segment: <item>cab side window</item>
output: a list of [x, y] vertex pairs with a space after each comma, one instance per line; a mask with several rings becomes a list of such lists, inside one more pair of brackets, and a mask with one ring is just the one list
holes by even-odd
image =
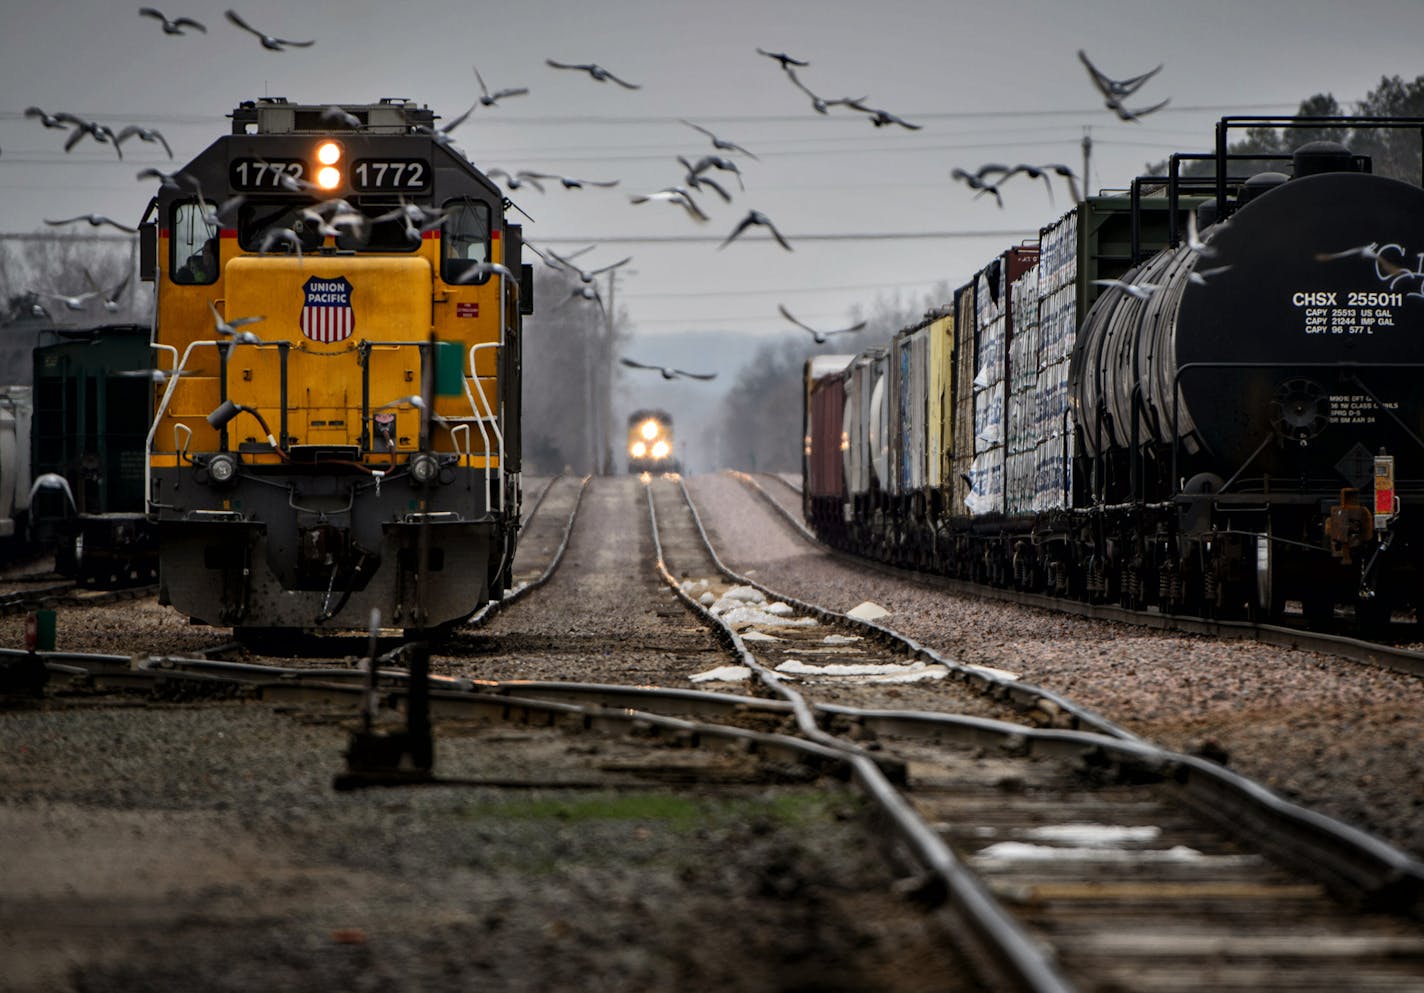
[[219, 229], [204, 212], [200, 203], [195, 200], [177, 203], [173, 209], [170, 231], [170, 274], [173, 282], [188, 285], [205, 285], [215, 283], [219, 270]]
[[[442, 247], [441, 278], [448, 283], [460, 282], [462, 277], [478, 264], [489, 261], [490, 210], [487, 204], [468, 200], [445, 203], [446, 216], [442, 228], [441, 243]], [[483, 283], [489, 276], [468, 280], [473, 283]]]

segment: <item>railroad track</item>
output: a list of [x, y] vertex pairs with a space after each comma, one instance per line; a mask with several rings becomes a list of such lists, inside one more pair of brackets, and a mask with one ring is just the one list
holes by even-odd
[[117, 589], [90, 589], [79, 586], [72, 581], [41, 583], [21, 589], [0, 593], [0, 614], [23, 613], [39, 609], [69, 606], [78, 607], [114, 603], [154, 596], [157, 592], [157, 585], [136, 586]]
[[1424, 676], [1424, 651], [1290, 626], [1210, 619], [1161, 613], [1154, 608], [1136, 610], [1112, 604], [1097, 604], [988, 586], [929, 573], [901, 568], [827, 546], [806, 526], [799, 512], [771, 493], [766, 483], [794, 495], [794, 501], [800, 501], [799, 491], [780, 476], [733, 472], [733, 476], [756, 493], [809, 542], [822, 551], [848, 564], [948, 592], [1008, 602], [1095, 619], [1134, 625], [1145, 628], [1233, 640], [1254, 641], [1273, 647], [1308, 651], [1417, 676]]
[[[729, 626], [701, 600], [715, 578], [728, 589], [752, 583], [720, 569], [681, 487], [657, 480], [646, 494], [663, 579], [700, 612], [762, 683], [759, 695], [605, 685], [436, 679], [431, 697], [435, 714], [629, 733], [657, 743], [755, 754], [772, 768], [798, 766], [811, 774], [849, 779], [871, 800], [886, 826], [881, 836], [904, 869], [907, 891], [938, 910], [995, 988], [1043, 991], [1143, 989], [1424, 989], [1424, 866], [1388, 845], [1286, 802], [1211, 762], [1163, 751], [1104, 725], [1081, 731], [1086, 718], [991, 672], [968, 672], [953, 681], [989, 687], [1022, 721], [818, 703], [827, 673], [777, 671], [793, 643], [746, 638], [761, 625]], [[55, 677], [182, 698], [207, 694], [244, 695], [285, 707], [361, 706], [365, 674], [359, 670], [287, 670], [185, 659], [45, 657]], [[403, 671], [383, 669], [379, 689], [388, 705], [399, 706], [405, 692]], [[865, 642], [889, 645], [872, 623], [847, 621]], [[814, 613], [823, 642], [831, 619]], [[890, 654], [913, 658], [912, 645], [901, 643]]]

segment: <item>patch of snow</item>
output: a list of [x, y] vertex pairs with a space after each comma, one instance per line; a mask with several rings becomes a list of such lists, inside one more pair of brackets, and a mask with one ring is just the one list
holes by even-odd
[[775, 616], [785, 617], [794, 614], [794, 610], [790, 605], [780, 602], [774, 602], [767, 605], [763, 608], [766, 612]]
[[757, 642], [779, 642], [784, 640], [778, 637], [756, 630], [749, 630], [742, 633], [741, 637], [744, 641]]
[[864, 681], [882, 683], [904, 683], [943, 678], [948, 674], [947, 668], [941, 665], [929, 665], [919, 661], [902, 664], [833, 664], [822, 666], [810, 665], [797, 659], [788, 659], [776, 667], [776, 671], [795, 676], [829, 678], [859, 678]]
[[827, 636], [822, 640], [824, 644], [831, 645], [845, 645], [857, 642], [863, 640], [860, 636], [852, 636], [832, 634]]
[[1116, 848], [1088, 847], [1065, 847], [1005, 841], [988, 846], [974, 856], [974, 862], [999, 861], [1029, 862], [1068, 861], [1080, 862], [1153, 863], [1173, 863], [1202, 862], [1214, 859], [1193, 848], [1179, 845], [1168, 849], [1131, 850]]
[[1156, 840], [1162, 834], [1158, 826], [1145, 825], [1131, 826], [1090, 823], [1070, 823], [1066, 824], [1041, 826], [1027, 831], [1027, 836], [1038, 840], [1061, 843], [1079, 847], [1112, 847], [1130, 843], [1143, 843]]
[[749, 667], [728, 665], [708, 670], [691, 676], [690, 681], [694, 683], [713, 682], [737, 682], [749, 679], [752, 675], [752, 671]]
[[866, 600], [848, 612], [846, 616], [867, 621], [874, 621], [887, 616], [891, 613], [879, 605]]

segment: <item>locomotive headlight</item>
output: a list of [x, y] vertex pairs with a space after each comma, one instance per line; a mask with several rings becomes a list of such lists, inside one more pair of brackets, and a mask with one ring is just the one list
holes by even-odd
[[428, 453], [419, 453], [411, 457], [408, 464], [409, 470], [414, 481], [422, 485], [428, 485], [437, 479], [439, 472], [439, 463], [435, 456]]
[[642, 441], [635, 441], [630, 447], [630, 455], [635, 458], [643, 458], [647, 453], [647, 445]]
[[329, 141], [320, 145], [317, 150], [316, 156], [319, 163], [325, 166], [333, 166], [340, 160], [342, 153], [342, 147], [336, 142]]
[[666, 441], [659, 440], [652, 445], [652, 456], [657, 459], [662, 459], [667, 457], [671, 448]]
[[208, 461], [207, 470], [212, 482], [220, 485], [229, 483], [235, 476], [237, 471], [237, 461], [231, 454], [222, 453], [214, 456]]
[[341, 171], [333, 166], [324, 166], [318, 171], [316, 180], [318, 187], [324, 190], [332, 190], [338, 187], [341, 182]]
[[642, 424], [640, 428], [640, 433], [645, 440], [650, 441], [656, 438], [659, 432], [659, 425], [655, 420], [649, 419]]

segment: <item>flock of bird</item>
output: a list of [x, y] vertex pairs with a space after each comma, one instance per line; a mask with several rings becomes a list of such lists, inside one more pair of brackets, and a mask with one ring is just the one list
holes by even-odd
[[[676, 207], [700, 225], [712, 219], [696, 198], [710, 195], [729, 205], [734, 195], [716, 174], [735, 175], [739, 193], [747, 190], [742, 170], [732, 154], [760, 161], [751, 150], [695, 122], [680, 121], [711, 142], [712, 154], [674, 156], [681, 171], [680, 181], [652, 192], [629, 195], [631, 204], [665, 203]], [[363, 236], [371, 223], [396, 220], [414, 237], [443, 223], [445, 212], [407, 203], [381, 217], [369, 218], [341, 199], [322, 201], [302, 213], [302, 223], [326, 235], [349, 234]], [[71, 151], [87, 137], [97, 143], [111, 145], [122, 160], [124, 143], [136, 139], [161, 146], [171, 160], [174, 151], [160, 131], [134, 124], [115, 127], [65, 112], [50, 113], [32, 105], [24, 114], [49, 129], [65, 130], [64, 151]], [[757, 47], [756, 53], [776, 63], [791, 85], [810, 100], [812, 111], [824, 115], [839, 109], [865, 116], [875, 128], [894, 126], [917, 132], [922, 126], [869, 103], [869, 95], [828, 99], [810, 88], [800, 75], [812, 65], [807, 59]], [[1073, 169], [1060, 163], [1007, 165], [990, 162], [972, 171], [955, 167], [949, 175], [981, 196], [990, 195], [1003, 207], [1002, 185], [1017, 175], [1042, 180], [1052, 201], [1054, 176], [1065, 181], [1075, 202], [1080, 197]], [[1163, 66], [1122, 80], [1105, 75], [1081, 50], [1077, 53], [1108, 108], [1124, 121], [1135, 121], [1166, 106], [1167, 101], [1131, 110], [1123, 102], [1138, 92]], [[618, 179], [589, 179], [544, 172], [490, 168], [485, 173], [511, 191], [527, 187], [543, 194], [554, 183], [567, 190], [617, 187]], [[528, 95], [529, 87], [490, 88], [477, 66], [473, 69], [479, 93], [468, 109], [438, 128], [415, 124], [411, 126], [442, 145], [452, 145], [452, 135], [477, 108], [494, 108], [505, 100]], [[579, 283], [570, 296], [602, 304], [594, 277], [626, 264], [630, 258], [587, 271], [572, 263], [575, 253], [565, 256], [529, 245], [550, 266], [576, 275]], [[751, 229], [762, 228], [784, 251], [794, 247], [766, 213], [750, 208], [716, 247], [723, 250]], [[593, 81], [632, 91], [643, 87], [596, 63], [563, 62], [550, 58], [544, 62], [551, 69], [585, 74]], [[230, 8], [224, 18], [234, 28], [251, 35], [269, 52], [312, 47], [316, 40], [293, 40], [265, 33]], [[208, 26], [189, 16], [172, 17], [154, 7], [141, 7], [138, 15], [156, 21], [165, 35], [183, 37], [190, 32], [207, 33]], [[281, 251], [302, 255], [302, 239], [290, 228], [269, 230], [259, 246], [261, 253]], [[82, 309], [92, 299], [100, 298], [112, 309], [128, 280], [110, 292], [94, 289], [77, 297], [45, 293], [71, 309]], [[94, 213], [45, 222], [58, 227], [84, 222], [132, 234], [135, 228]], [[865, 323], [824, 333], [801, 322], [780, 305], [781, 315], [821, 344], [831, 336], [859, 331]], [[140, 181], [157, 181], [167, 188], [178, 188], [192, 178], [148, 167], [137, 174]], [[257, 340], [239, 325], [261, 319], [242, 319], [225, 326], [215, 312], [216, 331], [239, 342]], [[239, 196], [213, 206], [198, 189], [204, 215], [213, 222], [243, 202]], [[323, 113], [335, 125], [359, 131], [361, 120], [335, 105]], [[504, 266], [483, 262], [464, 273], [466, 282], [493, 273], [512, 275]], [[666, 377], [712, 378], [624, 360], [627, 367], [656, 369]], [[303, 189], [302, 180], [290, 180], [293, 189]]]

